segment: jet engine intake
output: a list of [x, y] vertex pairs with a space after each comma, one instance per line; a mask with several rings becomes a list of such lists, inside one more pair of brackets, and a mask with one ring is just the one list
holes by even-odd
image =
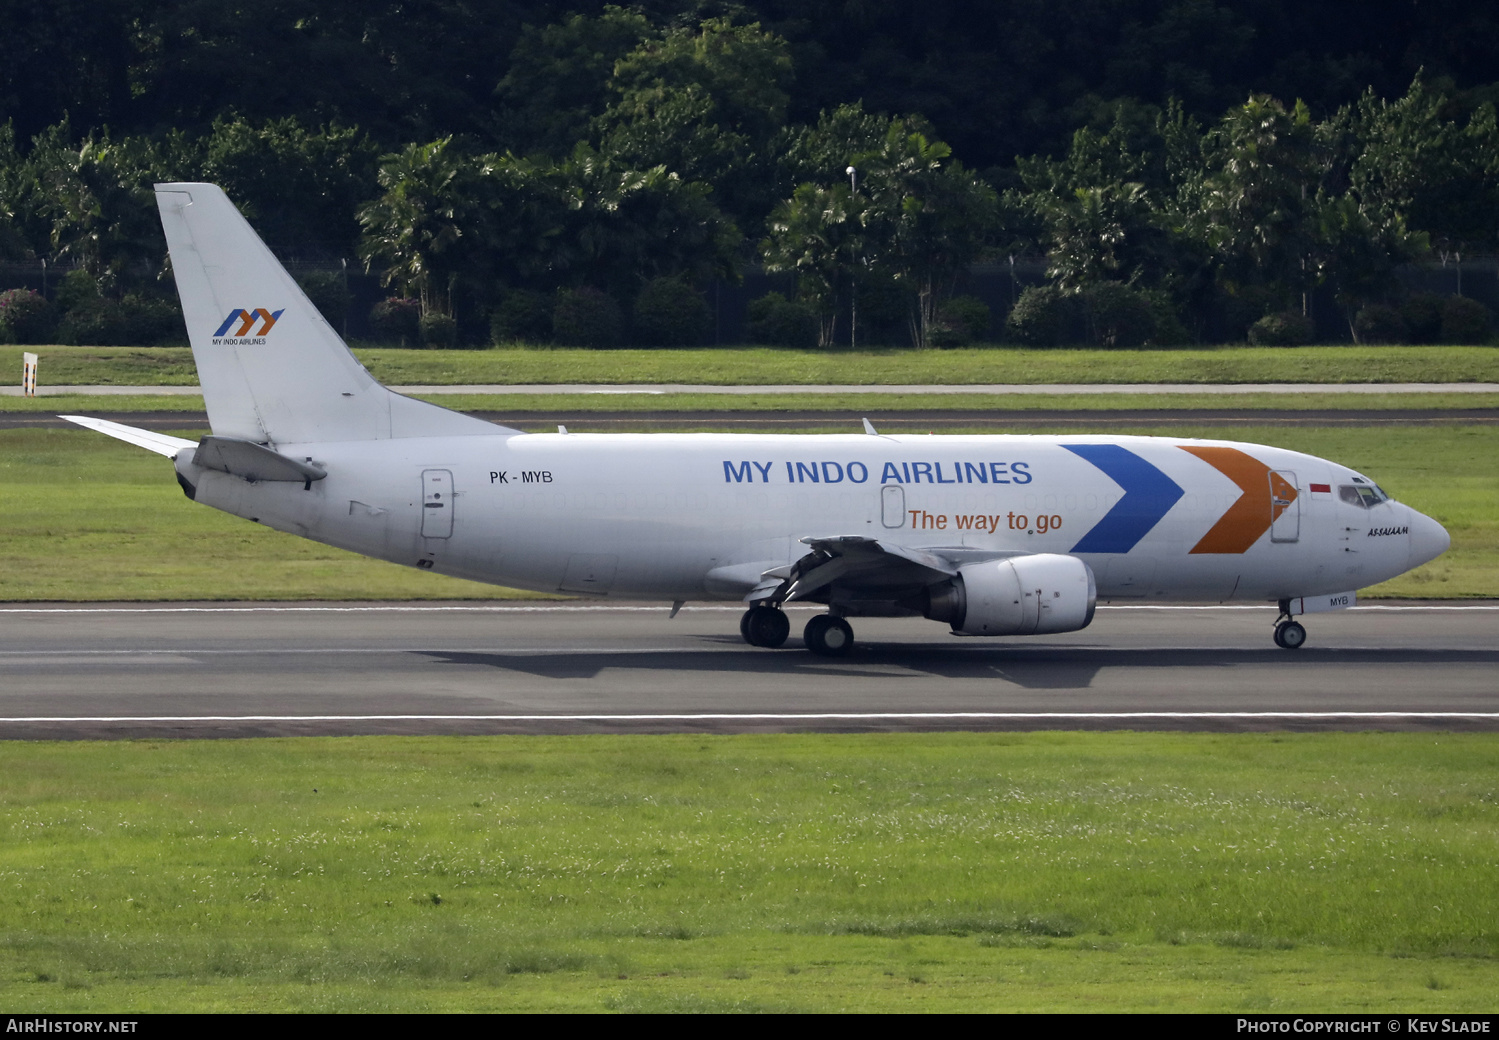
[[988, 636], [1045, 634], [1080, 630], [1091, 624], [1096, 608], [1096, 581], [1090, 568], [1079, 558], [1057, 554], [1038, 554], [965, 565], [951, 581], [929, 588], [926, 618], [948, 622], [955, 633]]

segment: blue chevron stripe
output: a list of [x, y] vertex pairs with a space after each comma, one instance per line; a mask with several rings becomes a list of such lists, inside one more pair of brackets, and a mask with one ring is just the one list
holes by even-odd
[[1117, 445], [1063, 445], [1098, 468], [1123, 489], [1124, 495], [1115, 505], [1070, 551], [1084, 553], [1127, 553], [1154, 527], [1183, 495], [1183, 489], [1156, 467], [1137, 455]]

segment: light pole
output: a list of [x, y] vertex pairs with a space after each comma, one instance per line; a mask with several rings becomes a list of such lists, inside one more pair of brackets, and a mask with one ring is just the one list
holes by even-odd
[[[851, 245], [851, 257], [853, 261], [850, 277], [851, 281], [851, 328], [850, 341], [851, 351], [856, 350], [857, 332], [857, 273], [858, 257], [855, 251], [856, 240]], [[845, 171], [850, 178], [852, 192], [850, 202], [851, 211], [857, 192], [857, 170], [853, 165], [849, 165]]]

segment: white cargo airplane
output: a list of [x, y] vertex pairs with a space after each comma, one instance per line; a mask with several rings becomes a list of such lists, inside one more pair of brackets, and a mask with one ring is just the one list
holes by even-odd
[[173, 458], [179, 484], [190, 499], [283, 531], [416, 568], [532, 590], [659, 599], [743, 601], [741, 633], [752, 646], [779, 647], [790, 634], [784, 604], [802, 599], [828, 605], [804, 628], [805, 647], [828, 657], [849, 653], [853, 639], [849, 616], [922, 616], [974, 637], [1079, 631], [1092, 621], [1096, 600], [1277, 602], [1276, 644], [1298, 648], [1307, 636], [1296, 615], [1352, 605], [1356, 590], [1422, 565], [1448, 549], [1450, 537], [1436, 521], [1388, 497], [1372, 480], [1334, 462], [1274, 447], [1165, 437], [1083, 436], [885, 436], [868, 424], [860, 435], [527, 434], [395, 394], [367, 373], [218, 187], [207, 184], [158, 184], [156, 196], [213, 434], [197, 443], [86, 417], [64, 418]]

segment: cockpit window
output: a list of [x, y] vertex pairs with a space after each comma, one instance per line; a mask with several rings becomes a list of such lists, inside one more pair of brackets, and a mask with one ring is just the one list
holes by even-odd
[[1388, 500], [1389, 496], [1376, 485], [1361, 484], [1357, 485], [1339, 485], [1339, 496], [1342, 501], [1351, 505], [1366, 509]]

